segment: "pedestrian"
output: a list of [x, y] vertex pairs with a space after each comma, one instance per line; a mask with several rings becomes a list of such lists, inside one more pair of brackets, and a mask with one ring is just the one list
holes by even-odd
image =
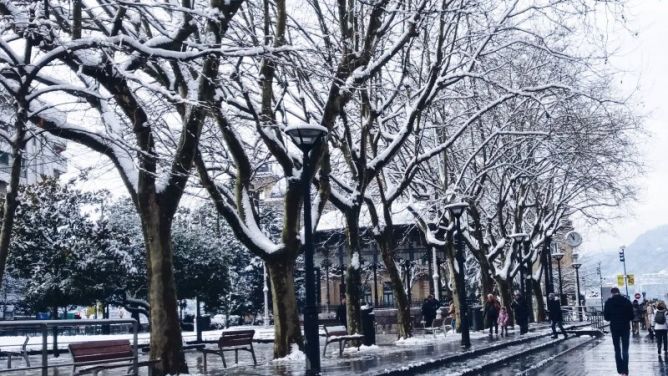
[[628, 354], [630, 331], [630, 322], [634, 317], [632, 304], [628, 299], [620, 295], [619, 289], [615, 287], [611, 289], [612, 296], [607, 300], [604, 306], [604, 319], [610, 322], [610, 330], [613, 342], [615, 353], [615, 358], [618, 375], [628, 375], [628, 363], [629, 352]]
[[553, 334], [551, 338], [557, 338], [558, 336], [556, 329], [557, 324], [558, 325], [562, 334], [564, 335], [564, 339], [569, 338], [563, 326], [563, 314], [561, 308], [560, 302], [556, 298], [555, 293], [549, 293], [547, 305], [549, 319], [551, 320], [551, 326]]
[[425, 327], [431, 327], [433, 321], [436, 317], [436, 314], [440, 304], [434, 297], [433, 295], [429, 295], [427, 299], [424, 300], [421, 310], [425, 323]]
[[646, 311], [645, 316], [646, 326], [649, 333], [649, 336], [650, 340], [654, 340], [654, 316], [655, 318], [654, 306], [651, 302], [647, 302], [646, 305]]
[[341, 302], [336, 311], [336, 319], [340, 322], [345, 326], [347, 326], [347, 314], [346, 301], [345, 297], [341, 297]]
[[654, 330], [656, 335], [657, 343], [658, 355], [661, 356], [661, 348], [663, 344], [664, 355], [668, 355], [668, 327], [666, 315], [666, 304], [663, 302], [659, 302], [657, 306], [657, 310], [654, 314]]
[[451, 325], [453, 330], [457, 329], [456, 328], [456, 313], [455, 308], [454, 301], [449, 305], [448, 314], [450, 318], [451, 316]]
[[484, 313], [485, 323], [489, 328], [489, 335], [491, 338], [493, 334], [492, 329], [494, 329], [494, 333], [498, 335], [498, 321], [497, 323], [499, 313], [500, 305], [498, 301], [493, 294], [488, 294], [487, 298], [484, 305]]
[[528, 333], [528, 323], [529, 315], [525, 299], [519, 291], [515, 291], [514, 299], [511, 305], [513, 310], [515, 314], [515, 319], [520, 328], [520, 335]]
[[509, 316], [506, 307], [501, 307], [498, 318], [497, 322], [501, 329], [501, 337], [509, 335], [507, 329], [509, 321]]
[[634, 300], [632, 304], [633, 310], [633, 322], [632, 320], [633, 334], [635, 335], [639, 335], [639, 331], [640, 323], [642, 320], [642, 307], [638, 302], [637, 300]]

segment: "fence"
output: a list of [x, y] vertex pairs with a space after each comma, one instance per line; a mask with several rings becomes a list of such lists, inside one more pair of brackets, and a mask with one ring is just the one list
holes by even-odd
[[[49, 346], [50, 328], [53, 339], [54, 356], [58, 354], [58, 331], [64, 328], [72, 330], [73, 328], [110, 326], [122, 324], [131, 326], [133, 338], [133, 356], [132, 369], [133, 375], [138, 375], [138, 324], [136, 320], [130, 319], [78, 320], [32, 320], [10, 321], [0, 321], [0, 332], [24, 335], [30, 333], [34, 334], [39, 333], [41, 336], [41, 365], [37, 366], [32, 366], [15, 369], [5, 368], [7, 369], [0, 368], [0, 373], [19, 370], [23, 371], [37, 369], [41, 369], [43, 376], [48, 376], [48, 368], [71, 366], [74, 363], [61, 363], [49, 365]], [[7, 345], [0, 345], [0, 348]], [[9, 345], [14, 347], [17, 345]]]

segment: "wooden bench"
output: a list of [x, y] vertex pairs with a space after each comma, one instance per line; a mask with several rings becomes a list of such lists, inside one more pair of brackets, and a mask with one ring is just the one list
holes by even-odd
[[[122, 367], [127, 366], [129, 371], [135, 358], [134, 350], [130, 344], [129, 340], [104, 340], [100, 341], [93, 341], [78, 343], [72, 343], [68, 345], [73, 361], [72, 375], [76, 375], [88, 372], [96, 374], [105, 369]], [[94, 366], [77, 372], [75, 369], [86, 366]]]
[[12, 368], [12, 357], [17, 356], [23, 358], [26, 364], [26, 367], [30, 367], [30, 360], [27, 351], [27, 345], [29, 341], [29, 336], [26, 336], [25, 340], [21, 347], [19, 351], [4, 351], [0, 352], [1, 355], [7, 355], [7, 368], [10, 369]]
[[[326, 335], [326, 342], [323, 351], [323, 358], [326, 354], [326, 350], [329, 343], [335, 342], [339, 342], [339, 356], [342, 356], [344, 347], [346, 342], [349, 341], [357, 340], [361, 341], [364, 337], [363, 335], [359, 334], [348, 334], [346, 327], [341, 325], [337, 326], [324, 326], [324, 330]], [[358, 344], [357, 348], [359, 352], [360, 343]]]
[[236, 331], [224, 331], [218, 341], [218, 349], [210, 349], [204, 348], [200, 350], [203, 354], [204, 369], [206, 370], [207, 364], [206, 355], [210, 353], [220, 355], [224, 366], [226, 369], [226, 361], [224, 355], [225, 351], [235, 351], [235, 363], [238, 363], [238, 353], [240, 350], [247, 351], [251, 353], [254, 365], [257, 365], [257, 363], [252, 343], [255, 332], [254, 330], [238, 330]]

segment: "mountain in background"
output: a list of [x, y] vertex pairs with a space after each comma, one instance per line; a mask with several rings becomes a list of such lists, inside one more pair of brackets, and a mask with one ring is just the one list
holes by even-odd
[[[627, 273], [638, 275], [663, 272], [668, 280], [668, 225], [662, 225], [644, 233], [626, 247], [625, 253]], [[601, 262], [601, 272], [604, 277], [609, 277], [623, 273], [623, 268], [622, 264], [619, 260], [619, 248], [592, 253], [582, 252], [580, 259], [583, 264], [589, 268], [595, 268], [597, 263]]]

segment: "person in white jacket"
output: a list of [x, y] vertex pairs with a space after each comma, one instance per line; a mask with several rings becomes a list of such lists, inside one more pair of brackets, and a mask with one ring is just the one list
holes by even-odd
[[666, 304], [663, 302], [659, 302], [657, 305], [657, 309], [655, 313], [652, 321], [654, 324], [654, 331], [656, 336], [657, 342], [657, 346], [659, 357], [661, 354], [661, 349], [663, 344], [664, 354], [668, 355], [668, 315], [666, 311]]

